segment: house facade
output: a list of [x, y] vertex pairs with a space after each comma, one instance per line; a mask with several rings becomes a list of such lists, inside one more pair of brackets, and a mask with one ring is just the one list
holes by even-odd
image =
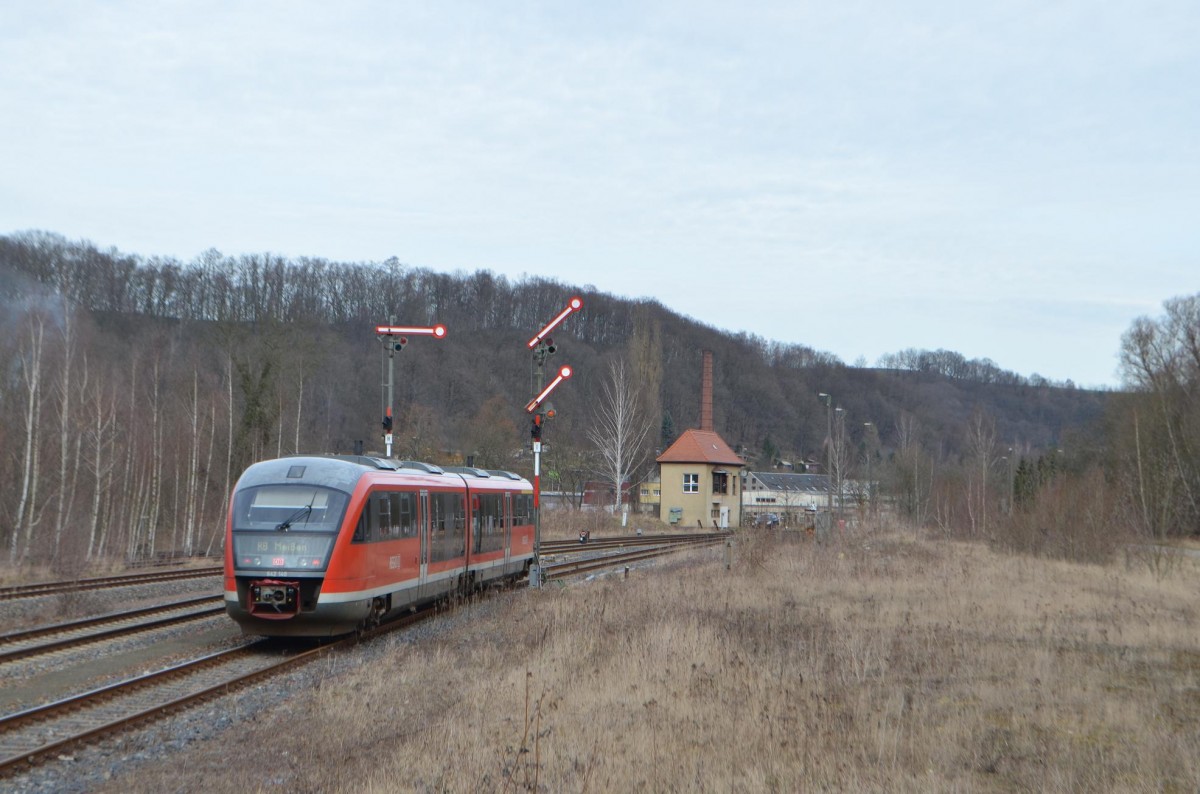
[[738, 526], [741, 521], [741, 470], [745, 463], [713, 430], [688, 429], [658, 459], [660, 478], [659, 518], [663, 521], [680, 527], [708, 529], [725, 529]]
[[661, 481], [658, 475], [654, 475], [641, 483], [639, 487], [638, 502], [638, 511], [643, 514], [652, 515], [658, 515], [661, 502]]
[[748, 524], [761, 525], [781, 525], [785, 527], [812, 528], [818, 512], [826, 512], [830, 494], [831, 480], [827, 475], [744, 471], [743, 476], [742, 501], [743, 517]]

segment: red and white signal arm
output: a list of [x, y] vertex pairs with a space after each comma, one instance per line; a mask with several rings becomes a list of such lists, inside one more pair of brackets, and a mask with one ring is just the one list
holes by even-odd
[[538, 407], [561, 382], [572, 376], [572, 370], [570, 366], [563, 366], [556, 377], [532, 400], [527, 404], [526, 409], [527, 413], [533, 413]]
[[400, 326], [376, 325], [376, 333], [380, 335], [416, 335], [431, 336], [438, 339], [445, 338], [447, 331], [446, 327], [441, 324], [431, 326]]
[[580, 310], [583, 304], [581, 298], [576, 296], [571, 298], [566, 307], [534, 336], [526, 345], [531, 349], [536, 347], [539, 342], [549, 334], [551, 330], [557, 326], [562, 322], [572, 313]]

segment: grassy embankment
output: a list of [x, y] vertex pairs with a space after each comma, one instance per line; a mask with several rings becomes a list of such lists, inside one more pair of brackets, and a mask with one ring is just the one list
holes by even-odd
[[743, 538], [728, 572], [721, 551], [700, 551], [629, 574], [517, 594], [460, 608], [435, 640], [390, 639], [382, 660], [290, 698], [225, 736], [123, 782], [119, 788], [251, 791], [525, 791], [784, 791], [843, 790], [910, 791], [1200, 791], [1200, 639], [1197, 635], [1200, 584], [1190, 563], [1154, 572], [1142, 563], [1089, 566], [1003, 555], [981, 547], [881, 531], [820, 545], [795, 538]]

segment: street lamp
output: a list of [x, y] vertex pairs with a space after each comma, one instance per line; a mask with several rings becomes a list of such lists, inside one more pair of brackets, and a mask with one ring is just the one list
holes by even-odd
[[843, 480], [846, 461], [845, 440], [845, 409], [839, 406], [834, 409], [836, 420], [835, 426], [836, 430], [836, 439], [835, 458], [837, 473], [838, 509], [839, 518], [844, 516], [844, 495]]
[[[868, 442], [866, 451], [867, 463], [867, 474], [868, 478], [867, 487], [868, 511], [868, 516], [873, 517], [874, 509], [874, 487], [871, 472], [873, 456], [871, 446]], [[872, 435], [875, 429], [872, 422], [864, 422], [863, 425], [869, 442]]]
[[825, 404], [827, 419], [826, 453], [827, 463], [826, 471], [827, 481], [827, 507], [832, 524], [832, 501], [833, 497], [832, 492], [832, 434], [831, 395], [827, 393], [819, 393], [818, 398]]
[[[1008, 468], [1008, 456], [1001, 456], [1000, 459], [1001, 462], [1005, 467], [1006, 472]], [[1004, 512], [1008, 512], [1006, 508]], [[985, 486], [986, 488], [986, 483]]]
[[1013, 447], [1008, 448], [1009, 455], [1008, 472], [1009, 495], [1008, 506], [1008, 515], [1012, 516], [1013, 510], [1013, 503], [1015, 499], [1015, 484]]

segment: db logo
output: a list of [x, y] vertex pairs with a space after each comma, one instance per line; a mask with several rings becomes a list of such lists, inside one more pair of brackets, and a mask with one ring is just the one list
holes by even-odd
[[281, 557], [277, 557], [272, 559], [272, 565], [276, 567], [281, 567], [285, 565], [285, 559]]

